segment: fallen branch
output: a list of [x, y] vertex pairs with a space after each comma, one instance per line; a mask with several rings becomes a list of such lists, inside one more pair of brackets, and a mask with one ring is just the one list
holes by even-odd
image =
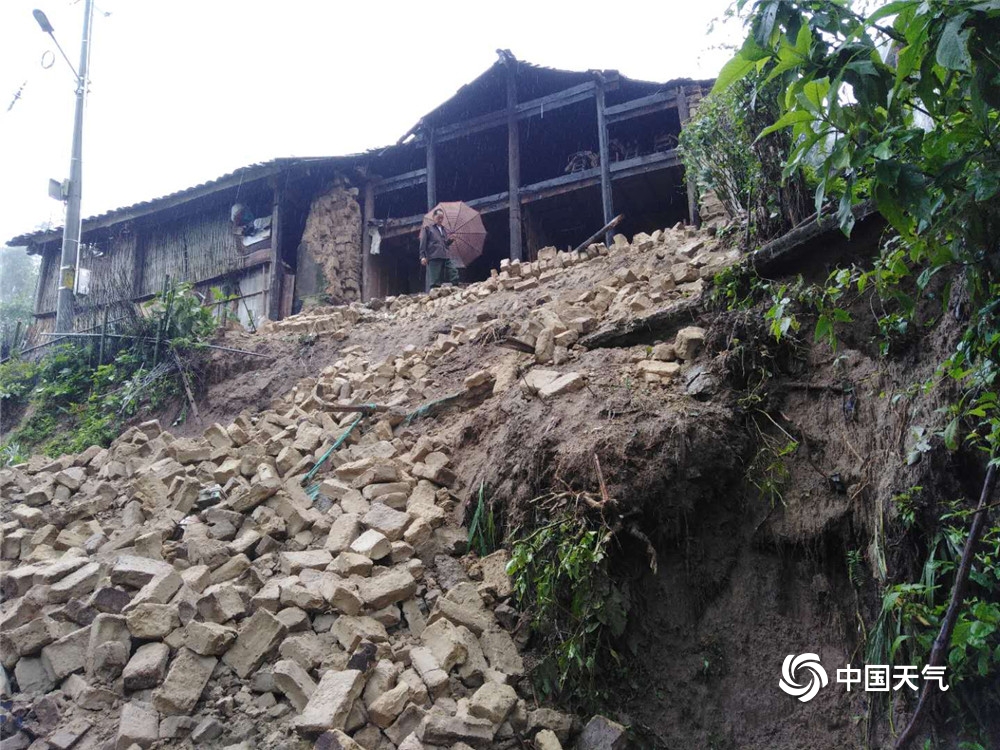
[[[935, 639], [927, 666], [935, 667], [943, 664], [964, 598], [965, 591], [974, 556], [974, 551], [979, 541], [986, 514], [979, 512], [984, 509], [993, 493], [996, 481], [996, 467], [991, 462], [986, 475], [977, 507], [958, 569], [949, 604], [939, 632]], [[905, 750], [915, 738], [930, 699], [931, 691], [929, 685], [925, 682], [918, 704], [910, 721], [898, 738], [894, 746], [894, 750]]]

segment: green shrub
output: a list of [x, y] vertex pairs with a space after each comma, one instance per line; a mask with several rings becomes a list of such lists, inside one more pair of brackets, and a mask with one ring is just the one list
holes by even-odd
[[512, 578], [516, 599], [520, 607], [533, 613], [532, 629], [541, 638], [544, 656], [533, 675], [536, 686], [545, 695], [564, 694], [584, 703], [600, 700], [606, 693], [598, 679], [602, 671], [618, 664], [620, 657], [614, 646], [625, 630], [630, 603], [628, 591], [613, 579], [609, 571], [608, 546], [613, 536], [606, 528], [589, 528], [585, 521], [569, 518], [547, 524], [515, 542], [507, 571]]
[[0, 366], [0, 399], [8, 400], [15, 403], [23, 402], [34, 387], [38, 379], [39, 369], [37, 365], [31, 361], [18, 359], [11, 359]]
[[700, 192], [713, 190], [731, 217], [749, 221], [751, 235], [759, 241], [779, 235], [805, 218], [810, 211], [805, 182], [800, 172], [796, 172], [787, 181], [783, 181], [782, 170], [790, 146], [787, 134], [775, 133], [757, 141], [757, 134], [778, 117], [775, 86], [761, 86], [758, 80], [749, 78], [721, 92], [711, 94], [701, 102], [695, 115], [681, 132], [680, 149], [687, 173], [693, 175]]
[[137, 319], [127, 331], [126, 347], [114, 353], [111, 361], [94, 368], [86, 346], [67, 344], [54, 347], [36, 363], [12, 360], [0, 367], [0, 397], [30, 404], [32, 408], [29, 416], [11, 438], [21, 450], [38, 449], [50, 456], [79, 452], [94, 444], [105, 447], [120, 433], [126, 421], [143, 411], [154, 412], [180, 392], [174, 354], [196, 350], [216, 330], [216, 322], [189, 284], [181, 284], [157, 297], [147, 309], [147, 316]]

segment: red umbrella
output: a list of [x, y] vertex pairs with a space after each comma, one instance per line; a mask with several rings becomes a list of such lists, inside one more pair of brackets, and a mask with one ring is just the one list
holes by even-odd
[[433, 216], [435, 210], [441, 209], [444, 213], [443, 225], [454, 241], [449, 248], [450, 256], [457, 266], [466, 267], [482, 254], [487, 233], [483, 224], [480, 213], [463, 202], [441, 202], [425, 216], [422, 223], [422, 229], [435, 223]]

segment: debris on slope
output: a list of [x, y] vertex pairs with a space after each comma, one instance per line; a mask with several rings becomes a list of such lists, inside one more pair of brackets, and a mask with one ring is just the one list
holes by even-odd
[[[228, 425], [214, 424], [198, 437], [175, 437], [154, 420], [130, 428], [109, 447], [53, 460], [36, 456], [26, 465], [0, 471], [2, 603], [0, 611], [0, 693], [4, 698], [4, 748], [25, 748], [38, 738], [57, 748], [178, 746], [367, 748], [516, 747], [532, 737], [536, 747], [555, 748], [576, 739], [578, 748], [621, 747], [625, 730], [599, 716], [583, 729], [574, 717], [529, 703], [523, 689], [522, 637], [504, 601], [512, 594], [501, 550], [468, 570], [456, 560], [468, 551], [460, 504], [467, 493], [456, 476], [454, 446], [422, 431], [422, 418], [450, 408], [471, 409], [514, 386], [549, 400], [586, 386], [587, 374], [566, 368], [581, 354], [580, 337], [701, 294], [703, 278], [736, 259], [691, 230], [675, 229], [592, 247], [581, 254], [543, 250], [535, 263], [506, 263], [490, 280], [460, 289], [439, 289], [426, 296], [391, 298], [369, 307], [321, 309], [268, 325], [268, 334], [303, 333], [344, 338], [368, 320], [425, 320], [501, 293], [533, 293], [534, 305], [517, 321], [479, 314], [474, 325], [453, 325], [423, 349], [411, 344], [377, 361], [359, 344], [342, 348], [336, 360], [257, 414], [243, 413]], [[681, 387], [681, 364], [697, 357], [705, 331], [689, 326], [628, 364], [634, 378]], [[627, 258], [588, 291], [558, 294], [566, 273], [588, 260], [598, 274]], [[483, 340], [501, 344], [512, 356], [481, 366], [460, 352]]]

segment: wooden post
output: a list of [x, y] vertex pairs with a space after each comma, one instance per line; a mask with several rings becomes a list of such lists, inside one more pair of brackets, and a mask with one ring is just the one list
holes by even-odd
[[427, 206], [428, 213], [437, 204], [436, 179], [436, 151], [434, 127], [430, 126], [427, 131], [426, 160], [427, 200]]
[[98, 367], [103, 366], [104, 362], [105, 345], [106, 341], [109, 311], [109, 305], [105, 305], [103, 315], [101, 330], [101, 335], [99, 348]]
[[[601, 177], [601, 187], [603, 211], [603, 219], [606, 225], [614, 216], [609, 144], [608, 137], [608, 130], [605, 115], [605, 95], [603, 78], [599, 73], [597, 77], [596, 94], [597, 120]], [[612, 244], [612, 231], [608, 230], [605, 236], [605, 243], [609, 248]]]
[[370, 177], [365, 181], [362, 227], [362, 302], [368, 302], [374, 295], [374, 284], [373, 273], [374, 260], [370, 254], [371, 244], [369, 225], [374, 217], [374, 179]]
[[44, 287], [46, 276], [48, 263], [50, 262], [50, 257], [47, 245], [43, 245], [41, 252], [41, 262], [40, 262], [38, 279], [36, 286], [33, 311], [35, 316], [39, 315], [44, 312], [48, 312], [40, 309], [45, 290]]
[[[687, 189], [689, 216], [689, 221], [692, 226], [700, 226], [700, 218], [698, 212], [697, 189], [692, 175], [685, 174]], [[677, 94], [677, 107], [681, 128], [682, 130], [690, 119], [690, 115], [688, 101], [686, 92], [684, 86], [679, 86]]]
[[516, 78], [517, 60], [507, 60], [507, 95], [509, 198], [510, 254], [511, 260], [522, 260], [520, 185], [520, 165], [519, 128], [516, 109], [517, 103]]
[[280, 313], [282, 296], [283, 265], [281, 258], [281, 244], [282, 234], [280, 205], [282, 197], [282, 190], [278, 183], [278, 177], [271, 177], [271, 184], [273, 195], [273, 201], [271, 221], [271, 266], [267, 297], [265, 303], [265, 314], [269, 320], [277, 320], [281, 317]]

